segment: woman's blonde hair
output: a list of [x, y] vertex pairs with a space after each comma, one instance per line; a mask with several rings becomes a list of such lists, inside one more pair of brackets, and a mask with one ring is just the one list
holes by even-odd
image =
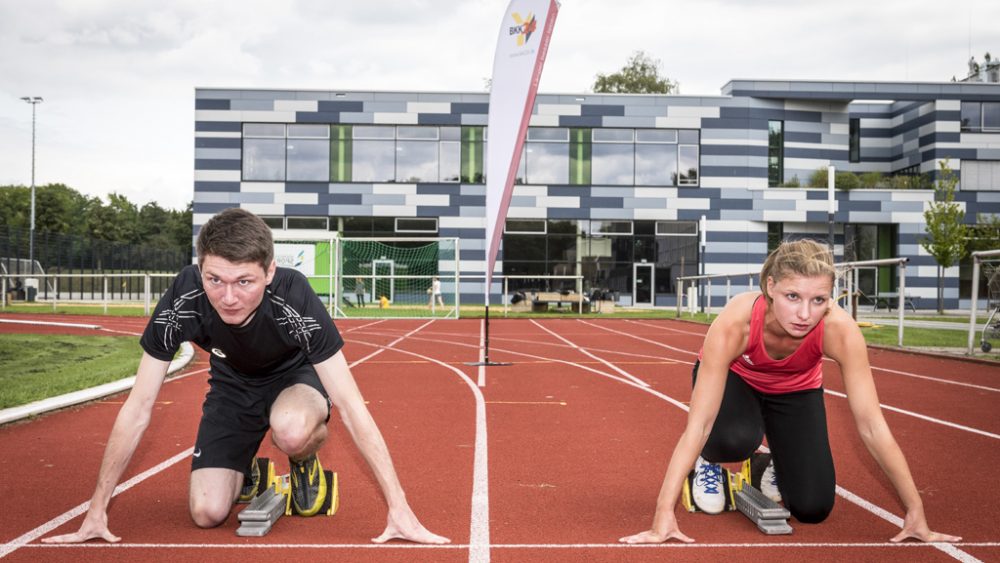
[[794, 241], [784, 241], [768, 256], [762, 268], [760, 276], [760, 287], [766, 299], [770, 302], [772, 298], [767, 292], [767, 279], [772, 278], [776, 282], [793, 275], [806, 277], [829, 276], [832, 283], [837, 276], [832, 253], [827, 245], [810, 239], [803, 239]]

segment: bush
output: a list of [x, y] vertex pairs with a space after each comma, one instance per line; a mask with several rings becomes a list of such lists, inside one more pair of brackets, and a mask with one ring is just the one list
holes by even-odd
[[859, 176], [860, 188], [867, 189], [873, 189], [878, 187], [882, 182], [883, 178], [881, 172], [865, 172]]
[[825, 167], [821, 167], [816, 170], [810, 175], [808, 187], [827, 187], [828, 179], [828, 169]]
[[800, 187], [800, 182], [798, 177], [795, 174], [791, 179], [781, 184], [781, 187], [785, 187], [796, 188]]
[[835, 189], [852, 190], [858, 188], [860, 184], [858, 176], [852, 172], [848, 171], [835, 173]]

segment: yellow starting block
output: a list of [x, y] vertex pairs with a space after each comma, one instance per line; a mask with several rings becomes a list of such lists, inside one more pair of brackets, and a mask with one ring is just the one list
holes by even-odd
[[[791, 514], [787, 509], [765, 496], [755, 485], [759, 485], [761, 476], [770, 460], [770, 454], [756, 454], [742, 463], [740, 471], [732, 472], [725, 468], [722, 468], [724, 478], [720, 484], [724, 489], [726, 497], [724, 511], [738, 510], [757, 525], [758, 529], [767, 535], [790, 534], [794, 530], [786, 523]], [[692, 492], [693, 488], [694, 472], [693, 470], [684, 481], [682, 493], [682, 503], [688, 512], [701, 512], [694, 501]]]
[[[266, 535], [281, 516], [291, 516], [295, 511], [291, 498], [290, 475], [276, 475], [273, 462], [266, 458], [259, 458], [258, 463], [266, 466], [267, 487], [251, 501], [249, 506], [238, 513], [238, 520], [242, 523], [235, 533], [240, 536], [249, 536], [260, 537]], [[327, 494], [318, 514], [333, 516], [339, 507], [339, 486], [337, 473], [324, 470], [327, 483]]]

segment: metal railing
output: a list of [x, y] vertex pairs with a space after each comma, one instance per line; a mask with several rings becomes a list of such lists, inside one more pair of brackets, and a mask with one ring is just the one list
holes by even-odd
[[[82, 303], [103, 304], [103, 313], [107, 314], [109, 306], [113, 303], [121, 304], [128, 303], [142, 303], [146, 315], [150, 314], [153, 304], [153, 279], [173, 279], [177, 274], [173, 273], [139, 273], [135, 274], [107, 273], [105, 274], [41, 274], [14, 276], [6, 275], [0, 277], [0, 310], [6, 309], [8, 292], [14, 287], [8, 281], [14, 278], [25, 279], [24, 287], [19, 290], [24, 291], [27, 302], [31, 289], [36, 291], [29, 296], [36, 302], [51, 303], [55, 312], [59, 303]], [[88, 279], [101, 282], [99, 288], [92, 284], [90, 289], [85, 292], [81, 290], [79, 299], [69, 295], [64, 300], [60, 292], [60, 280], [67, 281]], [[118, 298], [114, 298], [115, 293], [111, 286], [111, 280], [117, 281], [134, 279], [141, 281], [142, 289], [136, 292], [138, 299], [131, 299], [132, 290], [129, 292], [130, 298], [125, 298], [121, 292]], [[31, 287], [27, 285], [28, 280], [38, 280], [40, 287]], [[156, 295], [160, 296], [170, 284], [162, 284], [162, 289], [157, 288]], [[90, 293], [90, 298], [82, 297], [83, 293]]]
[[979, 281], [981, 264], [984, 258], [1000, 256], [1000, 249], [995, 250], [983, 251], [977, 251], [972, 253], [973, 265], [972, 284], [968, 338], [966, 354], [971, 356], [973, 348], [974, 335], [976, 331], [976, 319], [979, 297]]

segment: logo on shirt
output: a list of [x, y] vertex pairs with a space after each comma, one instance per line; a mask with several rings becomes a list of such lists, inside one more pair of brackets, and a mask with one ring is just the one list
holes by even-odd
[[742, 358], [744, 362], [750, 365], [754, 365], [754, 363], [750, 358], [748, 354], [744, 354], [743, 353]]
[[227, 357], [225, 353], [221, 350], [213, 347], [211, 351], [212, 354], [223, 359]]

